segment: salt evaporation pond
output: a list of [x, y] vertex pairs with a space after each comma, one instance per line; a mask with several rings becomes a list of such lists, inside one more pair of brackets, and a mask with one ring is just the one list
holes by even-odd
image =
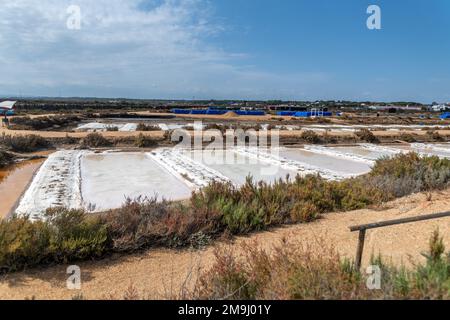
[[379, 151], [366, 149], [356, 146], [354, 147], [331, 147], [328, 149], [338, 152], [342, 152], [346, 153], [353, 154], [360, 157], [375, 161], [375, 160], [392, 155], [392, 153], [380, 150]]
[[[132, 132], [137, 131], [138, 124], [137, 122], [129, 123], [112, 123], [96, 122], [87, 123], [81, 124], [76, 128], [76, 131], [87, 132], [98, 131], [103, 132], [114, 128], [122, 132]], [[204, 128], [204, 124], [192, 123], [181, 124], [173, 123], [159, 123], [155, 121], [151, 122], [147, 121], [140, 122], [147, 125], [156, 126], [160, 128], [160, 130], [165, 131], [181, 129], [188, 127], [192, 127], [199, 130]]]
[[419, 152], [437, 156], [443, 158], [450, 158], [450, 145], [442, 144], [429, 144], [415, 143], [411, 145], [412, 150]]
[[368, 172], [371, 170], [371, 166], [367, 163], [356, 161], [344, 159], [336, 156], [331, 156], [305, 150], [297, 148], [282, 148], [280, 151], [280, 155], [285, 158], [301, 162], [310, 165], [333, 171], [339, 172], [351, 175], [360, 175]]
[[307, 146], [303, 148], [278, 148], [269, 150], [237, 147], [226, 150], [185, 150], [177, 148], [160, 148], [148, 153], [130, 152], [111, 152], [95, 153], [91, 151], [73, 150], [63, 150], [53, 153], [39, 169], [29, 187], [20, 200], [16, 212], [20, 215], [29, 215], [34, 219], [40, 219], [47, 208], [61, 206], [69, 208], [82, 208], [100, 211], [121, 207], [126, 198], [145, 197], [172, 200], [188, 199], [192, 191], [200, 189], [212, 181], [229, 181], [236, 185], [242, 185], [248, 176], [252, 176], [255, 181], [265, 181], [271, 183], [287, 176], [294, 177], [298, 174], [302, 175], [319, 173], [326, 179], [339, 180], [369, 172], [376, 159], [418, 149], [432, 153], [436, 153], [450, 156], [450, 144], [414, 144], [410, 146], [387, 146], [362, 144], [354, 147], [337, 147]]
[[285, 179], [288, 175], [292, 178], [296, 176], [298, 172], [294, 170], [284, 169], [259, 160], [249, 158], [236, 153], [231, 150], [207, 150], [203, 151], [199, 150], [193, 151], [185, 151], [185, 154], [189, 156], [192, 159], [219, 172], [230, 179], [234, 184], [241, 185], [245, 183], [248, 176], [252, 177], [254, 181], [265, 181], [271, 183], [281, 179]]
[[103, 154], [91, 154], [84, 156], [81, 162], [81, 166], [82, 186], [81, 190], [84, 204], [94, 205], [96, 211], [111, 209], [120, 207], [124, 202], [126, 198], [135, 199], [141, 196], [151, 198], [156, 196], [160, 200], [163, 198], [167, 200], [177, 200], [189, 198], [192, 191], [187, 185], [162, 168], [153, 160], [144, 153], [107, 153]]

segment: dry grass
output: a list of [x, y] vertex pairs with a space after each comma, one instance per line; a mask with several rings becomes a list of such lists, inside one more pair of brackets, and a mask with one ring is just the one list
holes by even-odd
[[102, 135], [98, 133], [90, 133], [82, 140], [81, 145], [84, 148], [94, 148], [107, 147], [112, 145], [112, 143]]
[[379, 140], [370, 130], [366, 129], [361, 129], [354, 134], [362, 141], [370, 143], [377, 143], [381, 142]]
[[246, 245], [237, 255], [231, 247], [223, 247], [215, 251], [215, 263], [210, 270], [201, 275], [189, 298], [193, 299], [232, 300], [299, 300], [336, 299], [340, 300], [357, 299], [450, 299], [450, 253], [446, 256], [442, 239], [436, 231], [431, 238], [426, 263], [422, 265], [417, 265], [411, 270], [387, 264], [380, 258], [372, 258], [372, 264], [379, 267], [381, 272], [381, 285], [379, 289], [372, 290], [368, 288], [366, 276], [353, 268], [353, 262], [341, 258], [332, 246], [322, 240], [322, 251], [313, 250], [310, 245], [286, 240], [280, 245], [275, 246], [270, 252], [260, 248], [257, 243]]

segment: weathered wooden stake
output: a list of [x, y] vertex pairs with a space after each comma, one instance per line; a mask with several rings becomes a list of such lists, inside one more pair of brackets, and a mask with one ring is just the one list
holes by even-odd
[[356, 256], [355, 267], [358, 270], [360, 270], [361, 266], [365, 240], [366, 230], [396, 225], [409, 223], [443, 218], [450, 217], [450, 212], [443, 212], [445, 213], [432, 214], [393, 220], [374, 223], [369, 224], [350, 227], [350, 232], [355, 232], [359, 231], [359, 239]]
[[355, 266], [356, 270], [360, 270], [362, 261], [362, 258], [364, 246], [366, 231], [366, 229], [363, 229], [359, 231], [359, 238], [356, 256]]

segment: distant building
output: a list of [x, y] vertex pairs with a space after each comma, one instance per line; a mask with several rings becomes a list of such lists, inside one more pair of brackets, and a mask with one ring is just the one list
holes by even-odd
[[0, 103], [0, 115], [4, 116], [9, 115], [13, 115], [14, 113], [14, 106], [16, 103], [16, 101], [5, 101]]
[[0, 103], [0, 109], [6, 110], [10, 110], [14, 109], [14, 105], [16, 104], [16, 101], [5, 101]]
[[435, 112], [440, 112], [450, 110], [450, 106], [447, 104], [435, 104], [429, 107], [429, 109], [430, 111]]

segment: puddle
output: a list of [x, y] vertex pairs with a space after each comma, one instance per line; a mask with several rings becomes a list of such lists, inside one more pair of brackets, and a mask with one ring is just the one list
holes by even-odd
[[44, 159], [40, 159], [36, 160], [26, 161], [0, 170], [0, 195], [1, 199], [0, 204], [0, 218], [4, 218], [13, 210], [19, 199], [26, 189], [36, 171], [44, 161]]

